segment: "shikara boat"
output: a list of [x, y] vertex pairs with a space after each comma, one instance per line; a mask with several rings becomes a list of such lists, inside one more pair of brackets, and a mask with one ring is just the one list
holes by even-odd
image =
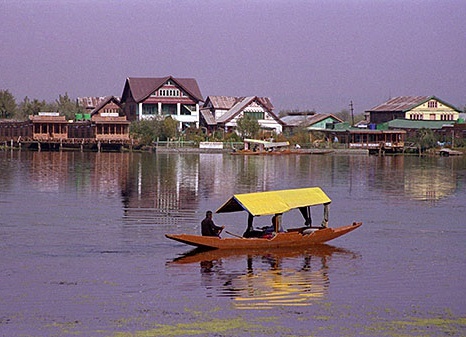
[[[256, 249], [306, 247], [316, 244], [321, 244], [337, 238], [352, 231], [361, 226], [362, 222], [354, 222], [347, 226], [332, 228], [328, 226], [329, 205], [332, 200], [318, 187], [303, 188], [240, 194], [235, 194], [218, 209], [215, 213], [226, 213], [244, 211], [248, 213], [248, 225], [245, 233], [241, 236], [225, 231], [230, 237], [205, 236], [190, 234], [166, 234], [167, 238], [190, 245], [202, 248], [217, 249]], [[282, 225], [282, 214], [298, 208], [304, 219], [304, 226], [290, 228], [285, 230]], [[255, 229], [252, 224], [256, 216], [274, 216], [272, 226]], [[320, 226], [313, 226], [311, 216], [311, 206], [319, 206], [323, 206], [323, 219]]]
[[262, 140], [250, 139], [244, 139], [244, 149], [240, 150], [235, 150], [230, 154], [237, 155], [273, 155], [294, 154], [300, 152], [290, 149], [290, 142], [274, 142]]

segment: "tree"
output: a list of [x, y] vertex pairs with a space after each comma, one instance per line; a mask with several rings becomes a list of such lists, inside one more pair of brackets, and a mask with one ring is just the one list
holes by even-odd
[[7, 90], [1, 90], [0, 93], [0, 118], [9, 118], [13, 117], [16, 112], [17, 108], [17, 105], [14, 96]]
[[237, 129], [240, 135], [244, 138], [254, 138], [258, 135], [260, 128], [260, 126], [257, 120], [249, 116], [245, 115], [244, 116], [238, 119], [237, 122]]
[[59, 97], [56, 101], [57, 110], [61, 113], [66, 116], [67, 119], [74, 119], [76, 113], [83, 113], [83, 111], [82, 107], [80, 107], [76, 101], [73, 102], [68, 95], [68, 93], [63, 94], [65, 95], [59, 95]]
[[44, 111], [47, 110], [47, 104], [44, 99], [42, 102], [37, 99], [32, 100], [32, 101], [26, 96], [23, 101], [19, 104], [19, 109], [18, 107], [17, 115], [18, 119], [20, 119], [24, 120], [28, 118], [28, 116], [33, 115], [37, 115], [40, 111]]
[[335, 112], [335, 116], [339, 118], [344, 121], [351, 122], [351, 116], [350, 111], [346, 109], [342, 109], [340, 112], [336, 113]]
[[165, 140], [172, 138], [174, 138], [177, 134], [177, 124], [179, 123], [170, 116], [167, 116], [163, 121], [162, 128], [162, 132], [161, 137]]
[[138, 121], [132, 123], [130, 127], [130, 133], [134, 138], [138, 140], [141, 145], [152, 145], [158, 139], [164, 141], [175, 137], [177, 133], [177, 123], [174, 119], [169, 116], [165, 118], [160, 116], [147, 120]]
[[416, 138], [415, 142], [417, 146], [419, 149], [419, 153], [423, 152], [428, 149], [433, 148], [437, 145], [438, 140], [436, 136], [432, 130], [424, 128], [420, 129], [416, 132]]

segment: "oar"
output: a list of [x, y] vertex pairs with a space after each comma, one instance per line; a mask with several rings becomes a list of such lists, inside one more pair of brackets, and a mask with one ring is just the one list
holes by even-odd
[[226, 233], [232, 236], [243, 239], [245, 238], [241, 236], [230, 232], [225, 230]]

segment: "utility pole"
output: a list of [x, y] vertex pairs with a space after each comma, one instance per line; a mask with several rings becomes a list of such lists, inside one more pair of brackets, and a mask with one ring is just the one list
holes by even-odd
[[353, 111], [354, 113], [353, 105], [353, 101], [351, 99], [350, 104], [350, 106], [349, 104], [350, 108], [352, 121], [352, 126], [354, 126], [354, 115]]

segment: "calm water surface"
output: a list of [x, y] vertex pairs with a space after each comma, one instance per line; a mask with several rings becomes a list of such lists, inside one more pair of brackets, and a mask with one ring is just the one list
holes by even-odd
[[[377, 157], [337, 155], [247, 157], [216, 154], [85, 153], [74, 152], [0, 152], [0, 336], [378, 336], [466, 336], [466, 158]], [[362, 221], [363, 227], [322, 247], [305, 250], [238, 253], [197, 253], [187, 246], [165, 239], [164, 233], [200, 233], [199, 223], [207, 209], [216, 210], [231, 194], [266, 190], [320, 185], [333, 200], [330, 210], [330, 224], [336, 226]], [[230, 232], [241, 234], [246, 226], [246, 214], [214, 215], [217, 224], [225, 224]], [[284, 220], [293, 226], [302, 224], [301, 215], [290, 213]], [[269, 224], [270, 218], [258, 218], [256, 225]], [[315, 221], [320, 221], [320, 209], [312, 214]]]

